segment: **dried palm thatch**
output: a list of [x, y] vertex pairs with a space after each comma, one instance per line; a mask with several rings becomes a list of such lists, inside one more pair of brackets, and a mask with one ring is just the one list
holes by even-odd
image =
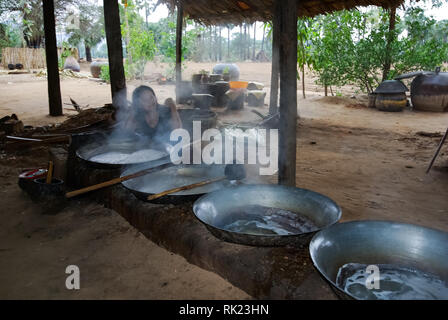
[[[179, 4], [183, 4], [184, 15], [198, 22], [208, 25], [230, 24], [239, 24], [243, 22], [266, 21], [271, 21], [274, 10], [274, 4], [276, 0], [159, 0], [159, 3], [165, 3], [172, 11]], [[386, 8], [395, 7], [401, 4], [404, 0], [297, 0], [298, 12], [298, 17], [312, 17], [317, 15], [345, 9], [350, 9], [359, 6], [367, 6], [371, 5], [380, 6]]]

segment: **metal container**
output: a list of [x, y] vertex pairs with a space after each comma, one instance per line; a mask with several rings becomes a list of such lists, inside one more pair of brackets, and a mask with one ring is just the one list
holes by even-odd
[[397, 112], [401, 111], [406, 107], [407, 103], [406, 93], [408, 89], [401, 81], [397, 80], [386, 80], [379, 85], [377, 89], [373, 92], [375, 95], [375, 106], [378, 110], [382, 111], [391, 112]]
[[215, 83], [216, 87], [216, 91], [214, 107], [225, 107], [227, 103], [227, 97], [225, 94], [230, 88], [229, 82], [223, 81], [218, 81]]
[[239, 67], [235, 64], [225, 63], [220, 63], [222, 64], [218, 64], [213, 67], [213, 74], [219, 74], [223, 75], [226, 70], [229, 75], [230, 75], [230, 81], [235, 81], [239, 80], [240, 75], [240, 71]]
[[448, 72], [440, 72], [440, 67], [437, 67], [434, 72], [426, 71], [413, 72], [396, 77], [396, 79], [407, 79], [415, 77], [411, 84], [411, 101], [413, 106], [416, 110], [440, 112], [444, 112], [448, 111]]
[[[100, 169], [116, 169], [143, 163], [148, 163], [165, 158], [169, 158], [169, 155], [166, 151], [164, 146], [156, 145], [149, 145], [142, 141], [137, 139], [130, 138], [126, 139], [120, 139], [100, 140], [91, 142], [83, 146], [76, 150], [76, 156], [89, 166]], [[93, 161], [92, 158], [98, 155], [110, 152], [118, 152], [131, 154], [132, 153], [144, 149], [152, 149], [161, 155], [159, 158], [149, 161], [142, 161], [122, 163], [110, 163]]]
[[194, 107], [199, 109], [203, 111], [207, 111], [210, 110], [210, 107], [214, 99], [214, 96], [210, 94], [206, 93], [203, 93], [199, 94], [193, 94], [192, 97], [193, 97]]
[[423, 74], [416, 77], [411, 84], [411, 100], [415, 109], [420, 110], [427, 111], [444, 112], [448, 111], [448, 73], [438, 73], [436, 74]]
[[248, 106], [257, 107], [263, 107], [266, 95], [266, 92], [264, 92], [260, 90], [251, 90], [253, 91], [248, 91], [247, 96], [247, 100]]
[[210, 74], [209, 77], [210, 82], [213, 83], [218, 82], [216, 81], [221, 81], [222, 79], [222, 74]]
[[[231, 186], [208, 194], [197, 200], [193, 207], [194, 214], [208, 228], [211, 233], [222, 240], [242, 244], [257, 246], [278, 246], [291, 245], [300, 246], [307, 245], [316, 231], [336, 223], [341, 218], [341, 210], [336, 203], [324, 195], [305, 189], [275, 185], [249, 185]], [[285, 235], [273, 234], [255, 234], [247, 232], [237, 232], [227, 229], [223, 226], [233, 222], [232, 219], [239, 219], [239, 216], [234, 216], [234, 212], [247, 205], [254, 205], [286, 210], [306, 217], [314, 222], [316, 229], [310, 232]], [[263, 213], [253, 212], [263, 218]]]
[[176, 87], [176, 94], [178, 101], [178, 103], [182, 104], [186, 104], [190, 103], [193, 99], [192, 95], [193, 93], [193, 89], [192, 82], [190, 81], [181, 81], [178, 87]]
[[[180, 165], [171, 167], [136, 178], [122, 182], [123, 186], [129, 190], [140, 199], [146, 201], [148, 196], [170, 189], [183, 186], [224, 176], [225, 172], [225, 165], [207, 165], [203, 164], [195, 165]], [[161, 203], [180, 203], [195, 200], [206, 193], [220, 189], [230, 184], [229, 180], [223, 180], [192, 189], [182, 191], [165, 196], [152, 202]], [[153, 166], [151, 163], [151, 166], [138, 166], [130, 168], [123, 172], [122, 177]], [[161, 161], [155, 165], [166, 163]]]
[[193, 135], [193, 121], [200, 121], [201, 126], [201, 130], [204, 131], [211, 128], [215, 128], [217, 124], [217, 114], [211, 110], [189, 109], [177, 109], [182, 122], [182, 128], [188, 130], [191, 138]]
[[95, 61], [90, 64], [90, 70], [93, 78], [100, 78], [101, 74], [101, 70], [103, 66], [108, 66], [108, 62], [99, 62]]
[[420, 226], [389, 221], [355, 221], [344, 223], [339, 223], [317, 233], [313, 238], [309, 247], [311, 258], [316, 268], [323, 276], [336, 290], [339, 295], [344, 298], [357, 298], [336, 285], [337, 274], [342, 266], [349, 263], [357, 263], [370, 265], [389, 264], [413, 268], [439, 276], [444, 282], [448, 281], [448, 233]]

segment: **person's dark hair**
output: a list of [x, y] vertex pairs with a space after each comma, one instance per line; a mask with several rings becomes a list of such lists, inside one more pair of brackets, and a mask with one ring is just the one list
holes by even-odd
[[151, 92], [154, 96], [156, 100], [156, 104], [157, 102], [157, 98], [154, 91], [151, 87], [143, 85], [141, 85], [134, 90], [132, 96], [132, 103], [133, 107], [137, 109], [137, 110], [141, 110], [142, 106], [140, 104], [140, 99], [139, 99], [144, 92]]

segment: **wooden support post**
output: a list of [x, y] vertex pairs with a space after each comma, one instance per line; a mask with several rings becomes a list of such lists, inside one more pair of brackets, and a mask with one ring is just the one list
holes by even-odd
[[181, 90], [182, 72], [182, 39], [183, 17], [183, 7], [180, 3], [177, 8], [177, 14], [176, 37], [176, 100], [179, 104], [182, 94]]
[[276, 2], [280, 9], [275, 11], [278, 15], [280, 36], [279, 43], [280, 85], [280, 109], [279, 132], [279, 161], [278, 166], [279, 170], [278, 179], [279, 184], [291, 186], [295, 186], [296, 174], [296, 144], [297, 104], [297, 6], [297, 0], [285, 0]]
[[54, 0], [43, 0], [44, 25], [45, 37], [45, 46], [47, 70], [48, 98], [49, 96], [49, 114], [52, 116], [59, 116], [63, 115], [62, 101], [61, 98], [60, 83], [58, 61], [57, 45], [55, 24], [54, 5]]
[[[108, 53], [109, 69], [112, 98], [113, 105], [120, 106], [126, 101], [126, 83], [123, 62], [123, 54], [121, 30], [119, 10], [119, 5], [117, 0], [103, 0], [104, 10], [104, 15], [105, 29]], [[121, 95], [118, 95], [119, 91]]]
[[279, 42], [280, 38], [279, 21], [278, 15], [280, 15], [278, 6], [276, 6], [272, 22], [272, 56], [271, 79], [270, 95], [269, 114], [273, 115], [278, 112], [278, 101], [279, 79]]

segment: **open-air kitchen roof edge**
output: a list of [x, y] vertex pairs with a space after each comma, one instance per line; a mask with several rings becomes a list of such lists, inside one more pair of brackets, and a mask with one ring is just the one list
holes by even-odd
[[[172, 10], [181, 5], [183, 9], [184, 16], [203, 24], [208, 25], [240, 24], [244, 22], [265, 21], [271, 21], [274, 13], [274, 4], [277, 0], [179, 0], [159, 0], [159, 3], [164, 3]], [[358, 6], [366, 6], [373, 5], [387, 8], [396, 7], [402, 4], [404, 0], [297, 0], [297, 11], [298, 17], [312, 17], [321, 14], [329, 13], [340, 10], [354, 8]]]

